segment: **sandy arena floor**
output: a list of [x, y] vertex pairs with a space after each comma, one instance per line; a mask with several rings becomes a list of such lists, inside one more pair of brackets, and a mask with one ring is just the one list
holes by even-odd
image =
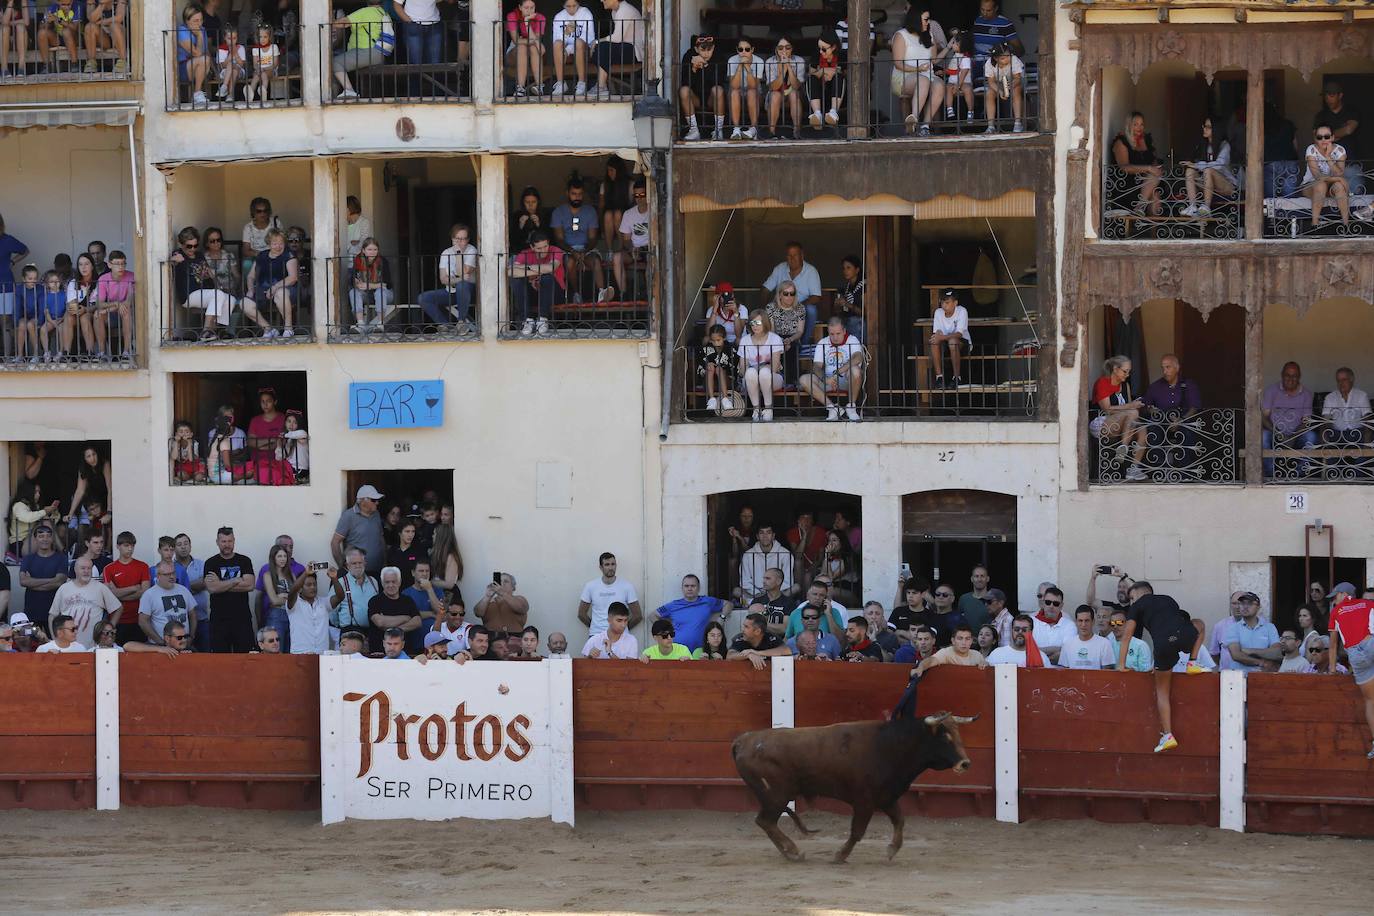
[[[1374, 896], [1374, 841], [1237, 834], [1208, 829], [1099, 824], [1087, 821], [1033, 822], [1016, 827], [985, 820], [907, 820], [907, 843], [893, 864], [884, 860], [889, 824], [878, 818], [846, 867], [824, 861], [842, 841], [847, 819], [818, 813], [809, 819], [823, 833], [800, 842], [809, 860], [800, 866], [784, 862], [747, 815], [689, 812], [582, 815], [575, 831], [546, 822], [353, 822], [322, 829], [315, 814], [182, 809], [126, 809], [120, 813], [7, 811], [0, 814], [0, 849], [4, 850], [0, 903], [3, 913], [301, 913], [874, 914], [1261, 913], [1369, 914]], [[1332, 898], [1332, 883], [1343, 884], [1346, 896]]]

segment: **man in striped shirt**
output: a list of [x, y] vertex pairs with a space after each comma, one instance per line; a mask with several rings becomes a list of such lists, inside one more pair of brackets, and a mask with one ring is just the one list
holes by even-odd
[[994, 47], [1005, 42], [1015, 56], [1024, 60], [1025, 50], [1014, 24], [1011, 20], [1001, 13], [997, 0], [980, 0], [979, 15], [975, 20], [973, 26], [974, 44], [974, 72], [979, 74]]

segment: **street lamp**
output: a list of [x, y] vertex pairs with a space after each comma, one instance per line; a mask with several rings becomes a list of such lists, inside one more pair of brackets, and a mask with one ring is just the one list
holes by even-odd
[[637, 147], [643, 152], [666, 153], [671, 147], [675, 122], [675, 114], [672, 104], [655, 91], [636, 100], [633, 104], [632, 114], [636, 136]]

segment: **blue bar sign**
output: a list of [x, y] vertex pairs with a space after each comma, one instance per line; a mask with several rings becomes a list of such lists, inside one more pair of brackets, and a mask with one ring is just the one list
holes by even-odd
[[444, 380], [416, 380], [384, 382], [357, 382], [349, 384], [349, 428], [353, 430], [439, 427], [443, 425], [444, 407]]

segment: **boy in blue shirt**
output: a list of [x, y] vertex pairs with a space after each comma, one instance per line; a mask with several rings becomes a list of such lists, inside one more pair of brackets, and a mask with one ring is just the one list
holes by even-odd
[[41, 302], [42, 290], [38, 283], [39, 272], [36, 265], [28, 264], [23, 267], [21, 283], [14, 288], [13, 315], [15, 334], [16, 361], [22, 363], [25, 353], [26, 340], [33, 360], [37, 362], [37, 329], [41, 320]]

